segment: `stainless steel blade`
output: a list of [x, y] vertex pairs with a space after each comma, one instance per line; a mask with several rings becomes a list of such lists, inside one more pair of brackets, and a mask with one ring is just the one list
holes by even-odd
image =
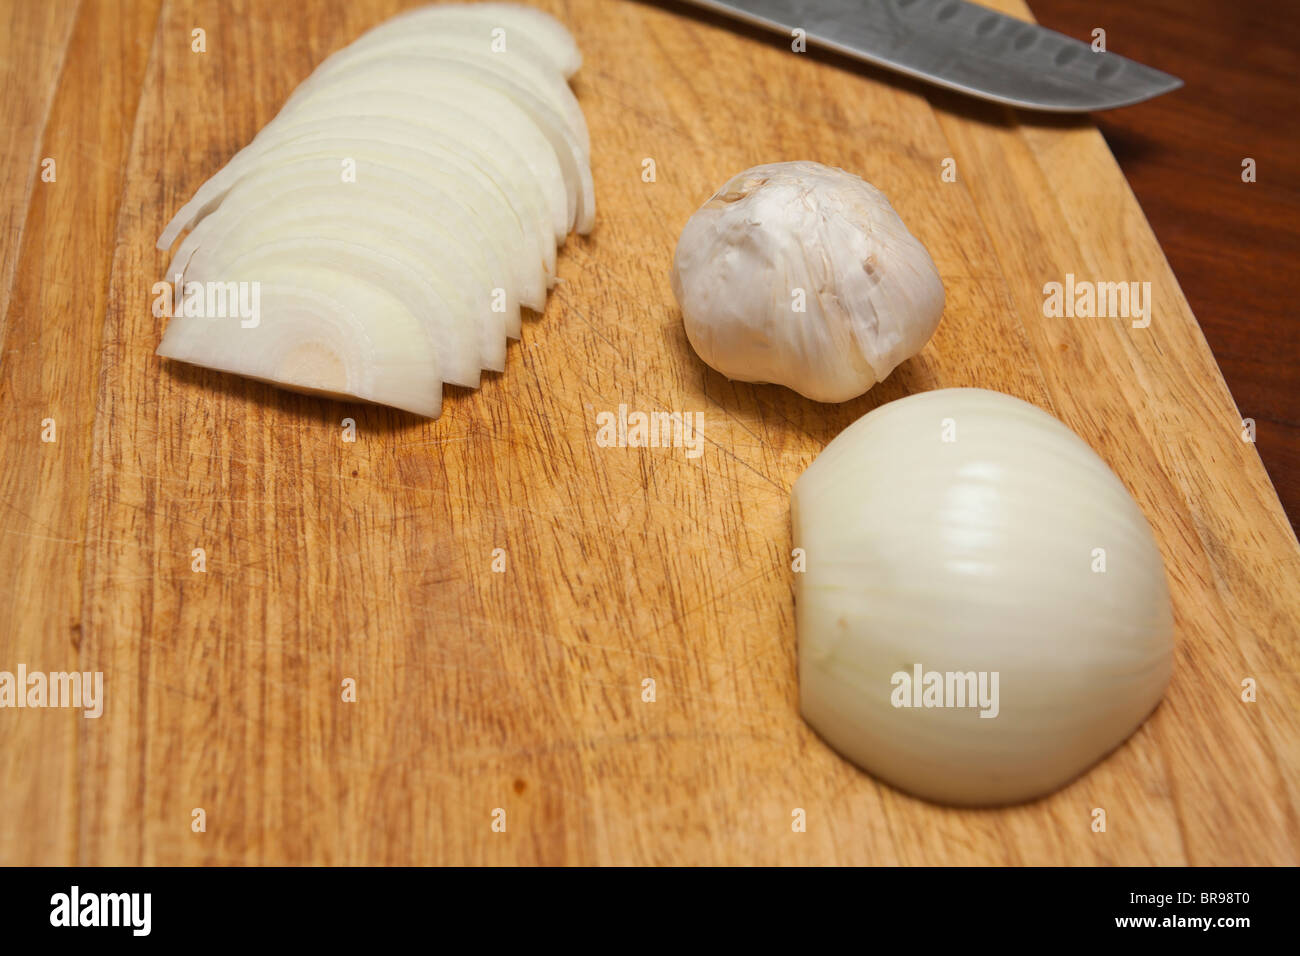
[[1089, 44], [962, 0], [686, 0], [693, 4], [743, 21], [790, 35], [796, 27], [804, 30], [810, 48], [823, 47], [945, 87], [1018, 108], [1062, 112], [1102, 110], [1134, 104], [1182, 86], [1181, 79], [1112, 53], [1095, 53]]

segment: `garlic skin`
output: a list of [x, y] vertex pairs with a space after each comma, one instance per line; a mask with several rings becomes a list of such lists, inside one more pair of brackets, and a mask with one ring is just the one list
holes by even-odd
[[671, 279], [690, 343], [707, 364], [733, 380], [782, 384], [813, 400], [839, 403], [862, 394], [923, 348], [939, 324], [944, 305], [944, 288], [928, 251], [907, 229], [880, 189], [841, 169], [804, 161], [759, 165], [732, 178], [687, 221], [676, 246]]
[[[791, 499], [794, 546], [805, 549], [806, 571], [795, 575], [801, 714], [833, 748], [866, 771], [912, 794], [946, 804], [985, 806], [1027, 801], [1065, 785], [1128, 738], [1159, 703], [1172, 671], [1173, 617], [1162, 561], [1149, 525], [1123, 484], [1087, 444], [1054, 417], [1018, 399], [982, 389], [943, 389], [892, 401], [863, 417], [834, 439], [796, 482]], [[998, 674], [997, 715], [986, 720], [975, 707], [895, 707], [893, 675], [919, 666], [926, 671]]]

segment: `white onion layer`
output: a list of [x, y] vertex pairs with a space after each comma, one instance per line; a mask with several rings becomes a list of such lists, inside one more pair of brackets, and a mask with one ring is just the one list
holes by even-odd
[[362, 398], [437, 416], [442, 382], [477, 387], [480, 370], [504, 369], [507, 338], [521, 335], [520, 307], [541, 309], [554, 278], [556, 248], [573, 228], [589, 232], [595, 219], [586, 121], [566, 81], [582, 62], [568, 30], [545, 13], [509, 3], [421, 7], [380, 25], [322, 63], [263, 130], [185, 203], [163, 230], [158, 247], [168, 250], [183, 230], [193, 230], [175, 252], [166, 279], [184, 284], [250, 282], [263, 286], [261, 324], [247, 329], [239, 316], [174, 316], [158, 352], [164, 356], [255, 377], [305, 391]]
[[[831, 442], [798, 480], [791, 495], [794, 544], [805, 551], [806, 571], [795, 575], [801, 712], [830, 746], [879, 778], [927, 799], [961, 805], [995, 805], [1031, 799], [1061, 787], [1127, 739], [1158, 704], [1172, 672], [1172, 611], [1162, 561], [1149, 525], [1123, 484], [1091, 448], [1054, 417], [1018, 399], [981, 389], [946, 389], [918, 394], [882, 406], [854, 423]], [[915, 675], [918, 665], [924, 674], [998, 676], [996, 716], [981, 717], [979, 707], [954, 706], [958, 677], [945, 706], [899, 706], [900, 674]]]

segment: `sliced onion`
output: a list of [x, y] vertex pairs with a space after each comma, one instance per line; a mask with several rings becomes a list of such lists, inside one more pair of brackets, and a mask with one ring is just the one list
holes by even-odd
[[481, 370], [504, 370], [507, 338], [520, 336], [520, 306], [541, 309], [554, 278], [556, 250], [571, 229], [591, 230], [595, 208], [586, 120], [565, 80], [582, 62], [571, 35], [549, 15], [509, 3], [422, 7], [380, 26], [323, 62], [252, 142], [196, 191], [165, 227], [158, 246], [169, 249], [183, 230], [193, 230], [176, 251], [167, 277], [187, 283], [257, 282], [262, 295], [260, 322], [244, 329], [239, 317], [173, 316], [158, 352], [162, 355], [314, 392], [382, 402], [426, 415], [439, 414], [443, 382], [477, 388]]
[[[339, 182], [344, 159], [356, 162], [359, 181], [365, 186], [393, 171], [408, 175], [460, 208], [469, 220], [477, 253], [484, 257], [494, 278], [493, 285], [507, 289], [512, 307], [521, 304], [540, 311], [545, 305], [549, 276], [545, 268], [547, 254], [534, 228], [526, 230], [505, 194], [472, 163], [449, 151], [433, 145], [420, 149], [393, 143], [349, 136], [325, 140], [295, 139], [267, 152], [255, 167], [258, 172], [302, 160], [328, 159], [334, 182]], [[554, 262], [554, 242], [549, 240], [550, 258]]]
[[[451, 168], [419, 151], [361, 140], [335, 139], [328, 142], [294, 141], [268, 154], [259, 167], [238, 182], [239, 187], [248, 182], [267, 183], [265, 189], [288, 188], [294, 181], [275, 172], [285, 166], [318, 174], [322, 184], [367, 193], [387, 185], [388, 200], [421, 209], [430, 229], [458, 238], [467, 245], [466, 252], [481, 260], [491, 279], [488, 289], [505, 288], [507, 313], [517, 338], [519, 304], [538, 309], [544, 304], [547, 279], [535, 246], [523, 235], [517, 219], [503, 200], [495, 202], [490, 184], [484, 185], [460, 167]], [[210, 241], [202, 229], [207, 219], [180, 246], [175, 260], [183, 265], [198, 241]], [[357, 183], [341, 183], [339, 174], [344, 156], [356, 163]], [[228, 194], [221, 209], [235, 200]]]
[[186, 282], [221, 283], [239, 280], [259, 281], [262, 274], [303, 264], [329, 269], [341, 275], [349, 275], [376, 288], [386, 289], [401, 303], [438, 353], [441, 377], [445, 382], [472, 388], [479, 387], [481, 366], [478, 327], [464, 321], [424, 276], [406, 261], [359, 243], [317, 236], [292, 236], [252, 246], [230, 261], [201, 264], [191, 263], [186, 272]]
[[[337, 160], [308, 159], [262, 170], [240, 181], [215, 215], [209, 217], [182, 243], [169, 275], [183, 272], [187, 279], [203, 247], [220, 249], [228, 260], [243, 251], [239, 240], [230, 238], [230, 228], [252, 217], [263, 218], [286, 206], [301, 206], [304, 214], [338, 212], [356, 208], [354, 200], [363, 196], [375, 219], [388, 230], [414, 230], [422, 242], [434, 244], [435, 254], [421, 260], [416, 250], [391, 237], [377, 240], [385, 254], [408, 263], [417, 272], [449, 291], [444, 297], [451, 304], [453, 315], [463, 325], [483, 327], [478, 336], [481, 367], [500, 371], [511, 314], [491, 311], [492, 290], [503, 285], [504, 268], [478, 224], [453, 197], [404, 172], [373, 164], [358, 166], [359, 178], [355, 183], [340, 183]], [[475, 290], [474, 304], [464, 297], [467, 285]], [[517, 306], [512, 322], [518, 323]], [[486, 326], [483, 308], [488, 308]]]
[[519, 38], [525, 38], [548, 58], [552, 67], [569, 79], [581, 68], [582, 57], [573, 37], [562, 23], [550, 15], [536, 8], [513, 4], [488, 2], [469, 4], [452, 4], [421, 7], [405, 12], [374, 28], [362, 37], [358, 42], [395, 34], [437, 33], [455, 25], [466, 25], [480, 28], [485, 36], [491, 38], [493, 29], [499, 27], [506, 30], [507, 50]]
[[476, 118], [498, 117], [513, 121], [516, 135], [525, 135], [530, 123], [549, 143], [561, 167], [566, 187], [570, 227], [582, 232], [589, 231], [594, 220], [594, 192], [587, 157], [575, 134], [565, 125], [562, 117], [532, 92], [502, 76], [482, 68], [479, 64], [445, 59], [432, 55], [397, 55], [375, 63], [364, 63], [340, 71], [284, 107], [273, 123], [308, 104], [360, 91], [390, 94], [403, 91], [427, 96], [450, 105], [475, 105]]
[[[463, 255], [452, 233], [433, 228], [413, 210], [390, 198], [336, 185], [303, 185], [307, 177], [294, 169], [275, 171], [287, 189], [259, 194], [265, 198], [244, 203], [227, 202], [217, 214], [207, 219], [186, 241], [201, 235], [201, 243], [183, 268], [186, 280], [200, 275], [221, 280], [224, 264], [250, 250], [281, 239], [317, 237], [361, 243], [368, 248], [400, 262], [430, 281], [453, 320], [477, 331], [477, 361], [482, 368], [503, 372], [508, 314], [492, 311], [492, 282], [480, 263]], [[440, 324], [424, 316], [435, 342], [443, 332]], [[427, 262], [444, 262], [446, 269], [428, 271]]]
[[570, 227], [569, 200], [559, 161], [542, 134], [509, 102], [506, 116], [470, 112], [469, 106], [422, 94], [363, 91], [342, 94], [331, 100], [304, 104], [289, 117], [279, 117], [261, 131], [256, 138], [201, 187], [175, 215], [158, 242], [159, 248], [168, 249], [182, 230], [191, 228], [221, 202], [222, 196], [262, 153], [323, 124], [339, 123], [338, 137], [347, 129], [342, 119], [357, 116], [375, 117], [430, 130], [439, 135], [452, 136], [476, 151], [494, 149], [497, 160], [506, 165], [520, 164], [527, 172], [528, 180], [517, 183], [521, 189], [535, 189], [548, 215], [556, 242], [562, 242]]
[[442, 382], [437, 372], [438, 358], [423, 330], [389, 293], [327, 269], [300, 266], [295, 269], [259, 270], [260, 320], [256, 327], [242, 328], [239, 318], [172, 317], [157, 352], [161, 356], [261, 380], [295, 390], [380, 403], [429, 417], [440, 415]]
[[493, 52], [490, 37], [473, 37], [465, 26], [452, 25], [449, 29], [430, 35], [400, 33], [366, 45], [364, 38], [329, 57], [293, 93], [285, 107], [337, 74], [363, 66], [372, 66], [394, 57], [432, 55], [444, 59], [474, 64], [537, 95], [562, 116], [568, 128], [579, 142], [585, 155], [590, 153], [589, 131], [579, 103], [562, 75], [537, 53], [530, 53], [527, 39], [513, 36], [505, 52]]

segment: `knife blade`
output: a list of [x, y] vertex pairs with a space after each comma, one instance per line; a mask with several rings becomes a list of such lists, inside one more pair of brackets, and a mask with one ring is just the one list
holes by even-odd
[[754, 25], [789, 34], [802, 28], [810, 46], [819, 46], [944, 87], [1022, 109], [1061, 112], [1083, 112], [1128, 106], [1183, 86], [1179, 78], [1110, 52], [1094, 52], [1090, 44], [963, 0], [685, 0], [692, 4]]

